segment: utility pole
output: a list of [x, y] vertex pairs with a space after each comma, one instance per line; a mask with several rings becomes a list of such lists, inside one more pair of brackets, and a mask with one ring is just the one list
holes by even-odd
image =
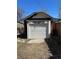
[[61, 19], [61, 8], [59, 8], [59, 19]]

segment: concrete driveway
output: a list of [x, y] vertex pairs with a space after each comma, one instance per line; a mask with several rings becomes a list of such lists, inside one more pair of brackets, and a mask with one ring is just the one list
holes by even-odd
[[18, 42], [17, 45], [17, 59], [49, 59], [50, 53], [49, 54], [49, 49], [44, 40], [40, 39], [35, 39], [37, 40], [30, 40], [27, 42]]

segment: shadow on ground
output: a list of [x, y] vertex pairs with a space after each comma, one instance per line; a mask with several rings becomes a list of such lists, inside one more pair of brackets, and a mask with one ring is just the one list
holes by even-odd
[[49, 48], [50, 52], [52, 55], [49, 59], [61, 59], [61, 36], [52, 34], [51, 33], [50, 37], [45, 39], [45, 41], [47, 44]]
[[27, 37], [26, 33], [22, 33], [19, 35], [17, 35], [17, 38], [22, 38], [23, 39], [27, 38]]

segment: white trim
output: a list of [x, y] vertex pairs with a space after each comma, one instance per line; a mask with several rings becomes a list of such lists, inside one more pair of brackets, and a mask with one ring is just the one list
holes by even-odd
[[51, 21], [49, 20], [25, 20], [28, 21]]
[[29, 38], [29, 23], [27, 23], [27, 38]]
[[51, 21], [49, 21], [48, 26], [48, 34], [52, 33], [51, 32]]

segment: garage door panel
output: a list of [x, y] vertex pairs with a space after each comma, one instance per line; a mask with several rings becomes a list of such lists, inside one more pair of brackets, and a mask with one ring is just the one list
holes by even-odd
[[46, 36], [46, 34], [47, 26], [43, 25], [30, 25], [30, 31], [29, 29], [30, 33], [30, 38], [45, 38]]

